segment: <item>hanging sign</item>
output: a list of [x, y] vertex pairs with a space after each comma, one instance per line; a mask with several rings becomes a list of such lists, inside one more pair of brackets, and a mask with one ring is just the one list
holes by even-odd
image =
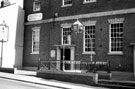
[[8, 28], [9, 28], [5, 23], [5, 22], [4, 20], [2, 24], [0, 24], [0, 41], [6, 42], [7, 40], [8, 42]]

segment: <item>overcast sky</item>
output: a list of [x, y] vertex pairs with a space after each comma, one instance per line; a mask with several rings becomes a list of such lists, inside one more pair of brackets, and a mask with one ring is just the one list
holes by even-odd
[[16, 0], [8, 0], [12, 3], [16, 2]]

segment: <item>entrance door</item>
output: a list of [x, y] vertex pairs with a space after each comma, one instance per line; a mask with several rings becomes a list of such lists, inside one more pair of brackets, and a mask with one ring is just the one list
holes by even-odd
[[60, 69], [63, 70], [71, 70], [71, 49], [68, 48], [64, 49], [62, 47], [61, 52], [61, 62]]

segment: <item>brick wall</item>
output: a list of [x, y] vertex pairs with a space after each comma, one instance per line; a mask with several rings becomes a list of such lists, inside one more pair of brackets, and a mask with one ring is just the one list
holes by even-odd
[[[129, 44], [135, 42], [135, 36], [134, 38], [135, 28], [135, 22], [134, 24], [135, 15], [133, 14], [127, 14], [125, 15], [120, 15], [108, 16], [92, 18], [84, 19], [78, 19], [82, 22], [88, 21], [91, 20], [95, 20], [97, 21], [96, 26], [96, 41], [95, 45], [96, 49], [95, 51], [96, 53], [93, 58], [94, 60], [103, 61], [110, 60], [111, 64], [111, 69], [114, 70], [129, 71], [133, 71], [133, 48]], [[65, 23], [72, 23], [76, 20], [71, 20], [73, 21], [65, 21], [42, 24], [32, 25], [27, 25], [25, 26], [24, 45], [24, 56], [23, 65], [26, 66], [35, 66], [38, 64], [37, 63], [39, 56], [41, 60], [49, 60], [50, 54], [50, 50], [56, 50], [56, 47], [53, 45], [60, 45], [61, 43], [61, 30], [60, 24]], [[134, 7], [135, 1], [135, 0], [99, 0], [95, 3], [87, 4], [82, 4], [83, 0], [74, 0], [73, 5], [74, 6], [68, 7], [61, 7], [61, 1], [63, 0], [55, 0], [52, 4], [52, 0], [41, 0], [43, 7], [42, 5], [41, 12], [42, 12], [44, 16], [43, 17], [44, 19], [53, 17], [56, 12], [60, 15], [57, 16], [67, 16], [71, 15], [88, 13], [95, 12], [107, 11], [112, 10], [128, 8]], [[125, 18], [124, 23], [124, 54], [122, 55], [108, 55], [109, 49], [109, 26], [108, 19], [113, 19], [115, 18]], [[75, 35], [73, 32], [72, 37], [72, 44], [76, 44], [76, 47], [75, 60], [81, 60], [79, 59], [85, 60], [89, 60], [91, 55], [87, 54], [82, 54], [83, 50], [83, 35], [81, 34]], [[32, 40], [32, 27], [36, 27], [34, 26], [39, 26], [41, 27], [40, 36], [40, 53], [39, 55], [35, 54], [31, 54]], [[34, 13], [32, 10], [32, 4], [31, 6], [33, 0], [25, 0], [24, 6], [25, 5], [24, 9], [26, 10], [26, 16], [25, 16], [27, 19], [27, 15], [30, 14]], [[52, 10], [51, 11], [51, 12], [48, 11]]]
[[124, 9], [131, 8], [135, 7], [135, 5], [134, 7], [135, 1], [133, 0], [96, 0], [98, 1], [93, 3], [83, 4], [83, 1], [85, 0], [73, 0], [73, 5], [68, 7], [62, 7], [62, 0], [40, 0], [41, 2], [41, 11], [35, 12], [33, 12], [33, 0], [24, 0], [24, 4], [25, 16], [25, 21], [27, 21], [27, 16], [30, 14], [41, 12], [43, 13], [43, 19], [46, 19], [54, 17], [55, 13], [59, 13], [58, 14], [59, 17], [64, 16], [68, 16], [82, 14], [89, 13], [100, 12], [114, 10]]

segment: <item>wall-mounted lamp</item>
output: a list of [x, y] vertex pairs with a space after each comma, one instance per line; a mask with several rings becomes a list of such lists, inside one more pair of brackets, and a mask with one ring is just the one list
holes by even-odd
[[75, 33], [82, 33], [84, 29], [84, 27], [82, 23], [77, 19], [78, 20], [74, 22], [72, 26], [72, 31], [73, 29]]

